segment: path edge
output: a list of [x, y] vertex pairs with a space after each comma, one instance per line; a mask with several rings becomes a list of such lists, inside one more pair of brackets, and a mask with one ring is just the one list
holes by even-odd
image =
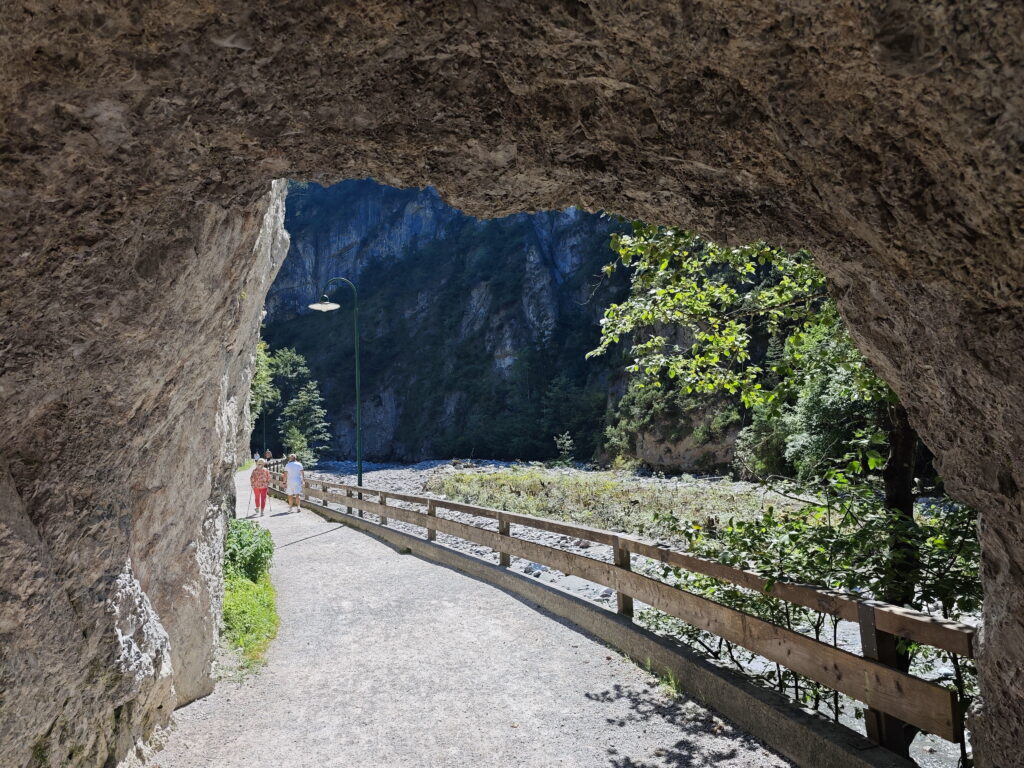
[[[425, 560], [453, 569], [527, 600], [616, 648], [635, 662], [664, 677], [671, 674], [677, 680], [680, 689], [705, 706], [717, 712], [802, 768], [914, 768], [915, 764], [877, 746], [859, 734], [820, 715], [800, 709], [779, 693], [755, 685], [733, 672], [711, 664], [683, 646], [655, 634], [629, 620], [566, 591], [480, 559], [362, 518], [303, 499], [301, 506], [327, 520], [341, 523]], [[287, 497], [272, 488], [270, 493], [281, 500]]]

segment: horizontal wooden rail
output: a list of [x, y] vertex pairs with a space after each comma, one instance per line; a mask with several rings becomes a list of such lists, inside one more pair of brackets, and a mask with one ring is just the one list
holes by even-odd
[[[436, 507], [497, 519], [499, 511], [505, 521], [611, 546], [617, 546], [629, 552], [656, 560], [672, 566], [721, 580], [855, 623], [861, 620], [864, 605], [871, 609], [876, 629], [973, 659], [975, 629], [969, 625], [920, 612], [912, 609], [857, 597], [843, 592], [781, 580], [772, 581], [752, 571], [738, 568], [710, 559], [681, 552], [628, 535], [582, 525], [434, 498], [385, 492], [391, 498], [424, 505], [432, 501]], [[309, 482], [324, 488], [336, 488], [374, 495], [380, 492], [365, 488], [316, 479]]]
[[[308, 496], [378, 515], [382, 519], [397, 520], [480, 544], [503, 553], [541, 563], [558, 570], [616, 590], [664, 612], [867, 704], [871, 709], [889, 714], [926, 731], [955, 742], [962, 738], [962, 721], [955, 692], [875, 661], [854, 654], [611, 563], [518, 538], [498, 531], [366, 499], [359, 499], [326, 490], [309, 491]], [[363, 495], [393, 494], [362, 488]], [[443, 501], [421, 498], [421, 502], [442, 505]], [[344, 513], [325, 507], [330, 514], [344, 517]], [[501, 522], [508, 513], [501, 513]]]
[[[490, 547], [499, 553], [499, 565], [509, 566], [511, 556], [525, 558], [617, 590], [618, 613], [632, 615], [634, 598], [869, 705], [865, 717], [869, 738], [905, 754], [905, 722], [955, 742], [963, 739], [962, 713], [954, 692], [895, 669], [893, 653], [899, 636], [972, 658], [974, 627], [829, 589], [785, 581], [773, 581], [757, 573], [608, 530], [429, 497], [378, 490], [312, 478], [307, 481], [309, 496], [363, 513], [376, 514], [384, 527], [390, 518], [423, 527], [432, 541], [438, 531]], [[861, 629], [864, 657], [854, 654], [632, 571], [630, 554], [645, 557], [858, 623]], [[513, 523], [611, 546], [611, 563], [511, 536]], [[437, 516], [439, 508], [498, 521], [496, 531]], [[396, 507], [387, 501], [400, 501], [426, 506], [425, 512]], [[323, 506], [332, 515], [342, 514]], [[364, 496], [378, 496], [377, 502]]]

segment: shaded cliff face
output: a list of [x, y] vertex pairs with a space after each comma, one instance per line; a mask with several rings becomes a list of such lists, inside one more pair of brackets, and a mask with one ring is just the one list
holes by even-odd
[[[76, 553], [41, 590], [62, 601], [64, 592], [85, 595], [96, 633], [114, 637], [113, 619], [99, 608], [114, 582], [90, 592], [97, 573], [117, 572], [146, 512], [150, 475], [200, 482], [210, 468], [209, 422], [191, 418], [198, 395], [228, 389], [222, 355], [250, 325], [238, 306], [261, 308], [264, 286], [243, 280], [256, 235], [250, 220], [273, 177], [333, 181], [371, 176], [397, 186], [436, 186], [446, 200], [475, 216], [575, 206], [696, 229], [719, 243], [769, 242], [813, 249], [860, 347], [905, 403], [952, 493], [979, 510], [986, 603], [980, 672], [982, 707], [974, 736], [982, 765], [1013, 765], [1024, 737], [1024, 461], [1024, 251], [1021, 117], [1024, 103], [1024, 5], [986, 0], [722, 2], [435, 4], [365, 0], [339, 5], [290, 0], [210, 3], [44, 5], [31, 1], [0, 4], [4, 170], [0, 182], [2, 350], [0, 419], [10, 471], [6, 508], [44, 549]], [[48, 656], [57, 676], [82, 682], [95, 696], [51, 702], [53, 688], [39, 679], [0, 704], [6, 745], [34, 745], [61, 717], [85, 733], [129, 738], [137, 718], [111, 718], [124, 697], [107, 685], [114, 662], [74, 652]], [[170, 582], [189, 583], [187, 559], [141, 546], [133, 555]], [[4, 604], [2, 617], [31, 651], [50, 647], [43, 625], [20, 626], [17, 609]], [[0, 546], [3, 583], [21, 586], [27, 577], [7, 539]], [[179, 519], [200, 535], [207, 506], [177, 506]], [[120, 479], [140, 484], [134, 495], [108, 496]], [[176, 352], [166, 344], [168, 327], [190, 335]], [[103, 765], [98, 749], [87, 749], [70, 762]], [[50, 714], [21, 719], [26, 696]], [[88, 530], [89, 547], [76, 548], [67, 531]], [[116, 515], [117, 525], [91, 526], [91, 516]], [[141, 718], [155, 709], [132, 694]]]
[[289, 253], [268, 295], [265, 335], [272, 347], [293, 346], [307, 358], [324, 394], [335, 437], [331, 452], [350, 459], [354, 450], [354, 405], [351, 293], [347, 286], [337, 287], [333, 295], [344, 309], [324, 316], [306, 307], [332, 276], [350, 277], [359, 287], [362, 350], [364, 453], [374, 460], [412, 460], [455, 455], [534, 460], [555, 455], [554, 436], [569, 430], [583, 459], [594, 455], [600, 441], [614, 356], [587, 361], [584, 356], [599, 340], [598, 320], [608, 302], [624, 296], [624, 277], [609, 282], [599, 271], [613, 256], [608, 237], [625, 226], [616, 220], [572, 209], [516, 215], [495, 220], [476, 220], [445, 204], [433, 189], [399, 190], [369, 181], [347, 181], [326, 189], [315, 185], [290, 185], [285, 223], [292, 239]]
[[[248, 435], [246, 406], [261, 305], [244, 296], [263, 296], [288, 248], [283, 228], [285, 181], [263, 196], [235, 210], [205, 205], [182, 223], [177, 247], [132, 262], [97, 253], [108, 279], [100, 284], [67, 284], [61, 290], [67, 301], [94, 309], [88, 324], [65, 311], [52, 329], [73, 345], [67, 357], [42, 355], [27, 369], [6, 369], [2, 387], [8, 406], [0, 420], [7, 431], [15, 414], [34, 412], [0, 466], [0, 766], [115, 765], [160, 726], [167, 725], [174, 709], [213, 690], [212, 665], [221, 612], [223, 542], [227, 517], [234, 510], [233, 475], [237, 447]], [[4, 297], [3, 309], [19, 315], [42, 299], [41, 293]], [[111, 278], [111, 267], [129, 275], [135, 289], [125, 293]], [[197, 328], [218, 336], [211, 345]], [[73, 370], [75, 385], [60, 381]], [[150, 331], [136, 333], [136, 322]]]
[[347, 277], [358, 284], [365, 268], [404, 258], [429, 242], [444, 239], [473, 220], [443, 202], [435, 189], [398, 189], [367, 180], [348, 180], [325, 188], [315, 184], [290, 182], [287, 200], [285, 226], [292, 239], [288, 255], [266, 298], [267, 324], [272, 325], [300, 314], [309, 314], [308, 304], [319, 295], [328, 280], [337, 276]]

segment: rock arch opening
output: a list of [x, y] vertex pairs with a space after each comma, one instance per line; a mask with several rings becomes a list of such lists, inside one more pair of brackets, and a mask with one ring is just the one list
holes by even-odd
[[4, 7], [4, 206], [2, 398], [4, 514], [0, 521], [3, 581], [2, 761], [18, 764], [65, 749], [83, 766], [125, 754], [180, 702], [203, 693], [215, 614], [220, 508], [227, 498], [259, 310], [280, 246], [281, 178], [324, 180], [369, 176], [401, 186], [433, 184], [452, 204], [477, 216], [573, 205], [656, 221], [685, 223], [725, 243], [758, 239], [813, 248], [862, 350], [903, 399], [954, 493], [980, 510], [986, 598], [977, 756], [987, 765], [1013, 764], [1024, 725], [1024, 651], [1019, 641], [1024, 601], [1024, 416], [1021, 230], [1021, 7], [945, 2], [894, 7], [884, 14], [856, 5], [725, 3], [712, 8], [649, 0], [623, 9], [603, 4], [552, 3], [543, 7], [361, 3], [336, 9], [300, 2], [32, 12], [14, 4]]

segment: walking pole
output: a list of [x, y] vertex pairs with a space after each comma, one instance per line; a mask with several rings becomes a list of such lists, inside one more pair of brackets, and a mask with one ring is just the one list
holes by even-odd
[[248, 503], [246, 519], [249, 518], [253, 500], [254, 490], [250, 487], [249, 505]]

